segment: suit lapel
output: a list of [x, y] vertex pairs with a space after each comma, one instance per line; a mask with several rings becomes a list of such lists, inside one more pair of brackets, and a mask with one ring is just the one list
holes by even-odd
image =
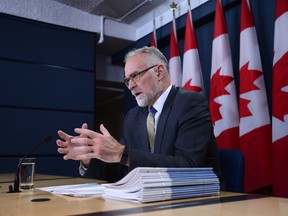
[[162, 143], [163, 138], [165, 134], [164, 135], [166, 123], [168, 119], [174, 100], [178, 90], [178, 88], [172, 87], [171, 91], [170, 91], [168, 96], [164, 104], [159, 120], [157, 127], [157, 130], [155, 138], [155, 147], [154, 151], [155, 153], [159, 153], [161, 149]]

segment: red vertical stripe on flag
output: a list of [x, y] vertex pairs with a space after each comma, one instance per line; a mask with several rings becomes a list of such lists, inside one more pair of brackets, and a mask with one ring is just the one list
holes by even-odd
[[178, 47], [177, 36], [176, 27], [175, 20], [173, 19], [171, 27], [171, 31], [170, 44], [170, 58], [171, 58], [175, 57], [180, 56], [179, 48]]
[[185, 52], [191, 49], [197, 49], [197, 45], [195, 36], [194, 31], [193, 25], [192, 18], [191, 10], [190, 9], [187, 11], [186, 18], [186, 26], [185, 35], [184, 52]]
[[227, 32], [226, 23], [221, 2], [220, 0], [216, 0], [216, 4], [214, 30], [214, 37], [212, 47], [212, 60], [211, 69], [210, 92], [210, 99], [209, 103], [214, 127], [214, 132], [219, 148], [239, 148], [239, 117], [236, 90], [232, 65], [232, 61], [229, 40]]
[[252, 14], [248, 0], [242, 0], [241, 13], [240, 51], [240, 59], [239, 63], [240, 73], [239, 103], [240, 123], [240, 148], [243, 152], [245, 157], [245, 177], [244, 188], [245, 192], [250, 192], [271, 185], [271, 140], [272, 136], [271, 131], [271, 126], [268, 105], [263, 73], [258, 42]]
[[276, 196], [288, 197], [288, 158], [288, 88], [288, 44], [287, 40], [288, 30], [288, 0], [276, 0], [276, 11], [274, 35], [274, 47], [273, 70], [272, 106], [273, 146], [273, 194]]
[[214, 39], [219, 36], [223, 34], [227, 33], [226, 23], [224, 15], [223, 8], [221, 2], [222, 1], [217, 0], [216, 3], [215, 17], [214, 30], [213, 39]]
[[157, 39], [156, 41], [156, 35], [154, 34], [156, 34], [153, 30], [152, 34], [151, 43], [150, 45], [156, 47], [157, 47], [157, 41], [156, 43]]
[[243, 0], [242, 2], [241, 11], [241, 17], [244, 17], [245, 19], [242, 18], [241, 21], [240, 27], [240, 31], [242, 31], [247, 28], [251, 27], [255, 27], [254, 22], [254, 21], [251, 11], [250, 13], [249, 2], [247, 0]]
[[276, 16], [275, 18], [276, 20], [285, 13], [287, 12], [288, 5], [288, 1], [286, 0], [276, 0]]
[[157, 46], [157, 37], [156, 32], [155, 19], [153, 19], [153, 30], [151, 36], [152, 37], [151, 40], [150, 46], [158, 47]]
[[181, 86], [182, 77], [181, 70], [181, 63], [180, 54], [178, 46], [175, 21], [174, 15], [173, 17], [171, 29], [170, 46], [169, 71], [172, 85], [177, 86]]
[[192, 91], [200, 92], [204, 94], [204, 87], [201, 67], [199, 55], [197, 46], [196, 39], [193, 26], [191, 10], [190, 11], [190, 7], [187, 12], [186, 19], [186, 24], [185, 37], [184, 46], [183, 65], [183, 69], [182, 86], [186, 89]]

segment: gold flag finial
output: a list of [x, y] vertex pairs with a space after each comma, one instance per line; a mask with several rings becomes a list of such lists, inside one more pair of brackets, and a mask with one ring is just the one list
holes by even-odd
[[175, 12], [177, 8], [177, 4], [174, 2], [173, 1], [171, 5], [170, 3], [170, 9], [171, 9], [173, 13], [173, 17], [175, 18]]
[[177, 9], [177, 4], [174, 2], [173, 1], [171, 5], [170, 3], [170, 9], [174, 11]]

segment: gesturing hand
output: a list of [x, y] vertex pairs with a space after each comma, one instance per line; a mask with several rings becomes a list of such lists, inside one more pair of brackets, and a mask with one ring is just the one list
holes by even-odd
[[96, 158], [105, 162], [114, 163], [120, 162], [121, 157], [123, 153], [124, 146], [122, 145], [113, 138], [103, 124], [101, 124], [100, 127], [101, 134], [94, 131], [90, 130], [86, 128], [76, 128], [74, 131], [80, 135], [77, 137], [73, 137], [70, 141], [74, 146], [74, 151], [78, 153], [75, 155], [77, 160], [88, 160], [92, 158]]
[[[78, 160], [77, 156], [81, 153], [76, 151], [75, 148], [76, 147], [82, 144], [74, 143], [72, 143], [71, 140], [74, 136], [69, 135], [61, 130], [60, 131], [59, 129], [58, 134], [63, 140], [58, 139], [57, 141], [56, 139], [56, 144], [57, 144], [59, 148], [57, 150], [60, 154], [64, 154], [63, 159], [64, 157], [64, 160], [72, 159], [73, 160]], [[82, 129], [87, 129], [88, 127], [88, 126], [85, 122], [82, 126]], [[84, 135], [80, 135], [79, 137], [84, 137]], [[85, 161], [85, 163], [89, 163], [89, 161]]]

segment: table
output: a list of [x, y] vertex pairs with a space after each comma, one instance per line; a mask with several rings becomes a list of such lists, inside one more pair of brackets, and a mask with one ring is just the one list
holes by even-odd
[[[42, 191], [36, 189], [19, 193], [7, 193], [9, 184], [12, 184], [13, 175], [9, 174], [0, 174], [0, 215], [27, 216], [56, 215], [85, 215], [89, 216], [96, 215], [107, 215], [112, 216], [121, 215], [150, 216], [154, 215], [161, 216], [170, 216], [175, 215], [179, 216], [192, 215], [211, 216], [209, 215], [250, 216], [269, 216], [288, 216], [288, 199], [272, 197], [266, 197], [258, 195], [251, 195], [227, 192], [223, 192], [218, 196], [185, 199], [141, 204], [115, 200], [98, 198], [80, 198], [65, 196], [55, 195]], [[75, 178], [71, 177], [46, 175], [36, 174], [35, 187], [54, 186], [58, 185], [88, 183], [95, 182], [95, 180], [91, 179]], [[47, 201], [41, 201], [41, 200], [50, 199]]]

